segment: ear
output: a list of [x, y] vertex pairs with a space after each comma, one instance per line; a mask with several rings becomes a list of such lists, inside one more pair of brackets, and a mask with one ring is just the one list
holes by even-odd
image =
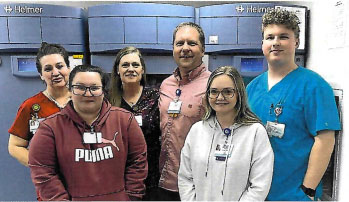
[[297, 49], [299, 46], [299, 39], [297, 39], [295, 44]]
[[202, 54], [201, 58], [203, 58], [205, 54], [205, 48], [201, 46], [201, 56]]
[[44, 80], [44, 79], [42, 75], [40, 75], [41, 80], [45, 81]]
[[261, 45], [263, 45], [263, 41], [265, 40], [261, 40]]

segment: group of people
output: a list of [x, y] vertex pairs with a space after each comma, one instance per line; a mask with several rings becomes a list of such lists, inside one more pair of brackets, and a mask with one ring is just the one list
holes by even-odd
[[180, 23], [173, 32], [173, 57], [177, 65], [172, 75], [163, 81], [159, 89], [148, 87], [146, 80], [146, 66], [140, 51], [133, 47], [126, 47], [117, 53], [109, 84], [101, 68], [90, 65], [80, 65], [71, 70], [69, 66], [68, 54], [61, 45], [43, 43], [38, 51], [36, 65], [41, 78], [46, 85], [46, 89], [23, 102], [9, 131], [9, 153], [24, 165], [30, 167], [32, 180], [36, 188], [38, 200], [160, 200], [164, 201], [195, 200], [217, 201], [228, 200], [233, 201], [244, 200], [253, 201], [274, 200], [278, 201], [291, 200], [315, 200], [322, 195], [321, 179], [328, 165], [334, 146], [334, 131], [341, 128], [332, 89], [328, 83], [315, 72], [296, 65], [294, 60], [299, 41], [299, 20], [293, 12], [277, 9], [264, 14], [262, 22], [262, 51], [268, 63], [268, 70], [253, 80], [246, 89], [242, 77], [233, 66], [219, 67], [211, 73], [202, 61], [205, 51], [205, 36], [200, 26], [192, 22]]

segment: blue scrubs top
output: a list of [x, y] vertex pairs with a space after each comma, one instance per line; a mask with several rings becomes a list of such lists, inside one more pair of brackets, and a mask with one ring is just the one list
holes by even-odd
[[[276, 137], [270, 137], [270, 141], [273, 149], [275, 157], [273, 178], [271, 188], [267, 200], [286, 201], [284, 200], [302, 201], [311, 200], [300, 188], [304, 178], [308, 165], [309, 156], [314, 142], [314, 136], [316, 136], [318, 131], [325, 130], [340, 130], [340, 124], [338, 112], [335, 102], [333, 91], [329, 84], [318, 74], [303, 67], [299, 67], [291, 72], [269, 90], [268, 89], [268, 74], [266, 72], [254, 79], [247, 87], [248, 101], [253, 112], [261, 119], [264, 124], [268, 121], [275, 122], [276, 116], [274, 110], [277, 107], [282, 107], [282, 112], [278, 117], [278, 122], [285, 124], [284, 136], [282, 138]], [[322, 187], [321, 182], [317, 188], [316, 197], [321, 197], [322, 193]]]

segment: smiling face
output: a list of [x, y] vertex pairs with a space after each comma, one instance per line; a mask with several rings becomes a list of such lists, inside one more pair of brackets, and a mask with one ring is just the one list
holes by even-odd
[[48, 87], [56, 88], [59, 87], [64, 87], [68, 84], [70, 70], [67, 66], [62, 55], [58, 54], [49, 54], [51, 55], [47, 55], [43, 56], [40, 60], [40, 63], [42, 67], [41, 74], [41, 79], [44, 80]]
[[120, 76], [121, 80], [124, 85], [137, 83], [139, 84], [141, 80], [144, 73], [144, 69], [140, 60], [140, 58], [137, 53], [132, 53], [126, 55], [121, 58], [118, 68], [118, 73]]
[[204, 51], [199, 39], [199, 35], [198, 31], [194, 28], [189, 26], [184, 26], [179, 29], [176, 34], [173, 46], [173, 56], [176, 63], [180, 69], [184, 70], [184, 72], [188, 72], [194, 69], [199, 66], [202, 62], [202, 58], [204, 55]]
[[299, 39], [296, 38], [294, 32], [290, 29], [289, 29], [284, 25], [271, 24], [264, 28], [263, 42], [262, 47], [263, 53], [267, 60], [270, 65], [275, 66], [290, 66], [295, 64], [294, 57], [295, 59], [295, 51], [299, 43]]
[[[74, 107], [78, 114], [84, 114], [89, 113], [93, 114], [98, 113], [102, 105], [104, 94], [103, 94], [99, 96], [92, 96], [90, 90], [94, 90], [92, 89], [87, 89], [85, 94], [83, 95], [78, 95], [75, 93], [73, 88], [72, 99]], [[81, 86], [85, 87], [102, 86], [102, 80], [101, 75], [97, 72], [77, 72], [72, 81], [72, 86]]]
[[[209, 89], [211, 91], [213, 90], [217, 92], [219, 91], [218, 97], [210, 95], [209, 96], [208, 100], [211, 107], [216, 113], [217, 117], [218, 116], [222, 114], [227, 114], [233, 113], [235, 116], [236, 112], [236, 111], [235, 107], [237, 102], [237, 93], [236, 88], [233, 81], [231, 77], [223, 74], [218, 76], [213, 79]], [[227, 94], [231, 95], [231, 96], [227, 96], [225, 97], [221, 94]], [[235, 91], [231, 94], [231, 91]]]

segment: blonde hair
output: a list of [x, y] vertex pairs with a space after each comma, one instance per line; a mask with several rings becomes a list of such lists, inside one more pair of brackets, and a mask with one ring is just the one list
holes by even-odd
[[212, 73], [209, 78], [207, 84], [205, 96], [205, 101], [204, 105], [205, 109], [205, 113], [203, 117], [203, 120], [207, 120], [211, 117], [216, 115], [216, 113], [212, 108], [209, 103], [209, 96], [208, 94], [213, 80], [218, 76], [222, 75], [226, 75], [230, 77], [233, 81], [235, 86], [237, 96], [237, 102], [235, 106], [235, 107], [237, 114], [235, 118], [235, 122], [238, 123], [246, 124], [259, 123], [261, 122], [257, 116], [249, 109], [247, 102], [247, 94], [246, 92], [244, 83], [242, 78], [238, 71], [234, 67], [230, 66], [222, 66], [217, 69], [213, 72]]

